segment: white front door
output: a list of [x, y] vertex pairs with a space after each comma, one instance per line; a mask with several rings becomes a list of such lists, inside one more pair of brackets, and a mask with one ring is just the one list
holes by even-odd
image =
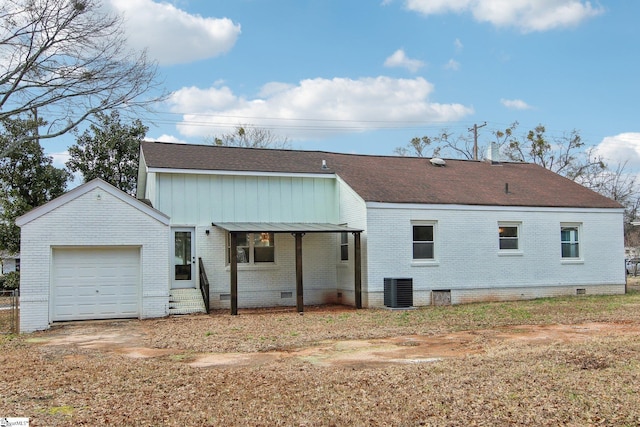
[[195, 228], [173, 228], [172, 231], [173, 248], [171, 260], [172, 270], [172, 277], [171, 286], [173, 289], [182, 288], [196, 288], [195, 240], [194, 236]]

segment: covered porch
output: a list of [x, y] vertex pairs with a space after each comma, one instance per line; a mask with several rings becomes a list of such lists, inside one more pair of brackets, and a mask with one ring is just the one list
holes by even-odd
[[296, 308], [301, 314], [304, 310], [303, 253], [303, 237], [310, 233], [351, 233], [354, 237], [354, 291], [356, 308], [362, 308], [361, 246], [361, 234], [363, 230], [342, 225], [327, 223], [277, 223], [255, 222], [220, 222], [211, 224], [228, 232], [230, 239], [229, 255], [230, 277], [230, 308], [232, 316], [238, 314], [238, 235], [246, 233], [269, 233], [278, 234], [287, 233], [292, 235], [295, 240], [295, 254]]

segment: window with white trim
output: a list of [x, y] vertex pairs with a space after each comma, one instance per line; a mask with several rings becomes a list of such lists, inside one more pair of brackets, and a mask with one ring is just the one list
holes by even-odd
[[579, 237], [581, 233], [579, 232], [580, 228], [579, 224], [574, 224], [570, 225], [561, 225], [561, 257], [565, 259], [580, 259], [579, 241]]
[[509, 251], [519, 250], [519, 234], [520, 236], [519, 224], [515, 223], [498, 223], [499, 245], [499, 249], [502, 250], [511, 250]]
[[413, 224], [413, 260], [435, 260], [435, 224]]
[[[235, 234], [237, 235], [237, 260], [238, 264], [250, 264], [275, 263], [275, 256], [274, 233], [267, 232], [255, 233], [248, 233], [240, 232]], [[231, 263], [230, 262], [231, 244], [230, 233], [227, 233], [227, 264]]]

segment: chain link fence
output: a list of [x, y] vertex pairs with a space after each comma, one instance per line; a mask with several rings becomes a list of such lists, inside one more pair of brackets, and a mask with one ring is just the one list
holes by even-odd
[[15, 334], [19, 333], [19, 289], [14, 290], [0, 290], [0, 334]]

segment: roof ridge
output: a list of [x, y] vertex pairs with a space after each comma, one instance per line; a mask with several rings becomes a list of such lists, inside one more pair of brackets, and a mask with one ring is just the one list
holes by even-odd
[[276, 148], [254, 147], [225, 146], [223, 145], [202, 144], [194, 143], [180, 143], [161, 141], [154, 141], [146, 140], [142, 143], [147, 143], [169, 145], [184, 147], [185, 146], [190, 146], [206, 148], [219, 149], [249, 150], [256, 150], [274, 152], [300, 152], [317, 153], [340, 154], [340, 153], [331, 152], [320, 150], [306, 150], [294, 149]]
[[[350, 153], [346, 153], [333, 151], [321, 150], [289, 149], [283, 148], [249, 147], [230, 146], [192, 143], [180, 143], [165, 141], [156, 141], [146, 140], [142, 143], [160, 144], [181, 147], [188, 146], [217, 149], [250, 150], [254, 150], [270, 152], [301, 153], [311, 153], [332, 155], [339, 156], [381, 158], [406, 159], [415, 159], [413, 160], [423, 159], [428, 160], [434, 158], [440, 158], [447, 161], [487, 163], [487, 160], [464, 159], [436, 156], [431, 157], [417, 156], [406, 156], [387, 154]], [[529, 162], [511, 161], [501, 161], [498, 163], [517, 164], [533, 164]]]

